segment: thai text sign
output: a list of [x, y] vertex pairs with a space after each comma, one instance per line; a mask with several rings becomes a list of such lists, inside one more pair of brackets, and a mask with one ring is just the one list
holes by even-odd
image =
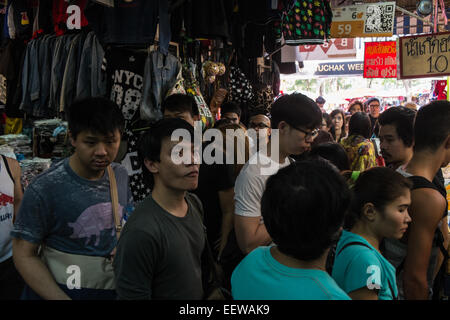
[[314, 74], [316, 76], [361, 76], [363, 73], [363, 61], [353, 62], [331, 63], [322, 63], [318, 64], [317, 68]]
[[450, 75], [450, 32], [418, 36], [399, 37], [400, 59], [400, 78], [405, 79], [411, 78], [432, 77]]
[[395, 14], [395, 1], [388, 2], [370, 3], [334, 8], [333, 11], [333, 18], [331, 26], [331, 38], [337, 38], [366, 37], [388, 37], [393, 35], [393, 31]]
[[396, 41], [388, 41], [386, 42], [365, 42], [364, 68], [364, 78], [397, 78]]

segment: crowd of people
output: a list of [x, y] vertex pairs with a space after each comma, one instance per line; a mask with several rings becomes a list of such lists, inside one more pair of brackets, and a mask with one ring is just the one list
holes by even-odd
[[[417, 111], [404, 107], [391, 107], [380, 114], [380, 101], [376, 98], [367, 100], [368, 111], [361, 102], [352, 102], [347, 113], [338, 109], [328, 114], [323, 111], [323, 105], [299, 93], [281, 96], [271, 105], [270, 112], [251, 114], [246, 124], [241, 123], [241, 109], [233, 102], [224, 103], [209, 140], [207, 130], [199, 147], [195, 140], [195, 126], [200, 117], [195, 99], [182, 93], [169, 96], [162, 105], [163, 119], [155, 123], [140, 139], [138, 155], [144, 177], [152, 188], [151, 194], [139, 204], [132, 199], [126, 169], [115, 162], [124, 128], [123, 114], [113, 102], [102, 98], [89, 98], [75, 102], [68, 110], [69, 135], [75, 150], [73, 155], [56, 164], [35, 179], [22, 196], [17, 162], [4, 158], [0, 163], [0, 187], [9, 200], [2, 202], [2, 211], [12, 218], [0, 221], [0, 299], [137, 299], [196, 300], [228, 297], [238, 300], [351, 300], [437, 299], [445, 295], [449, 248], [446, 193], [441, 169], [450, 163], [450, 101], [434, 101]], [[190, 139], [173, 139], [180, 128]], [[211, 155], [215, 161], [202, 160], [205, 154]]]

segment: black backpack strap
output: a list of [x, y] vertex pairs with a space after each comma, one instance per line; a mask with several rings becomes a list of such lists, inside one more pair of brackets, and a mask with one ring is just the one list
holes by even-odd
[[14, 185], [15, 183], [15, 181], [11, 172], [10, 169], [6, 156], [5, 157], [2, 153], [1, 157], [2, 156], [3, 161], [5, 165], [5, 167], [13, 183]]
[[[343, 246], [340, 250], [336, 255], [336, 256], [338, 255], [346, 248], [353, 245], [357, 245], [364, 246], [372, 250], [373, 249], [369, 246], [361, 242], [356, 241], [354, 242], [350, 242]], [[389, 288], [391, 292], [391, 294], [393, 298], [393, 300], [398, 300], [398, 295], [397, 297], [394, 293], [394, 290], [389, 280], [387, 280], [388, 282]]]
[[336, 255], [336, 256], [338, 255], [346, 248], [353, 245], [357, 245], [364, 246], [370, 249], [371, 248], [367, 245], [361, 242], [356, 241], [354, 242], [350, 242], [343, 246], [340, 250]]

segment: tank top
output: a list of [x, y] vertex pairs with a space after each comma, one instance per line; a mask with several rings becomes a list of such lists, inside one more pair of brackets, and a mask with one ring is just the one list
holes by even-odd
[[[387, 259], [397, 270], [397, 284], [399, 291], [399, 297], [402, 301], [404, 299], [403, 284], [403, 263], [406, 257], [407, 253], [407, 245], [399, 240], [393, 239], [384, 239], [383, 243], [384, 247], [383, 254]], [[434, 271], [436, 267], [438, 254], [440, 249], [437, 245], [436, 240], [436, 233], [433, 241], [427, 273], [427, 281], [429, 289], [429, 298], [431, 299], [433, 295], [434, 275]], [[414, 176], [407, 172], [401, 167], [396, 170], [405, 177], [408, 178]], [[440, 227], [441, 223], [440, 221], [438, 227]], [[438, 190], [435, 186], [433, 189]]]
[[14, 182], [9, 173], [5, 165], [6, 158], [0, 156], [0, 263], [8, 259], [12, 256], [12, 238], [10, 234], [13, 228], [14, 200]]

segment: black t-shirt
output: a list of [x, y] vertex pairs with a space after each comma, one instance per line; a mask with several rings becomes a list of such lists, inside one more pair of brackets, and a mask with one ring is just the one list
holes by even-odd
[[194, 195], [188, 193], [185, 198], [188, 204], [188, 211], [185, 217], [180, 218], [172, 215], [157, 204], [151, 196], [136, 206], [136, 210], [131, 214], [122, 232], [117, 248], [117, 253], [114, 260], [114, 269], [116, 280], [116, 291], [119, 299], [130, 300], [199, 300], [203, 298], [201, 258], [205, 243], [205, 237], [201, 217], [201, 205]]
[[199, 197], [202, 202], [205, 214], [204, 217], [204, 221], [207, 231], [208, 241], [213, 249], [214, 244], [220, 237], [222, 222], [222, 211], [220, 206], [219, 191], [223, 191], [234, 187], [235, 181], [234, 165], [227, 164], [223, 160], [224, 164], [211, 164], [209, 165], [203, 162], [200, 166], [198, 188], [193, 192]]
[[0, 54], [0, 104], [5, 104], [5, 112], [8, 117], [13, 118], [23, 118], [23, 112], [19, 110], [19, 104], [14, 98], [16, 94], [21, 94], [18, 91], [18, 85], [20, 85], [21, 76], [21, 71], [23, 63], [24, 54], [26, 47], [21, 40], [8, 40], [8, 43], [5, 48], [2, 48], [2, 52]]

